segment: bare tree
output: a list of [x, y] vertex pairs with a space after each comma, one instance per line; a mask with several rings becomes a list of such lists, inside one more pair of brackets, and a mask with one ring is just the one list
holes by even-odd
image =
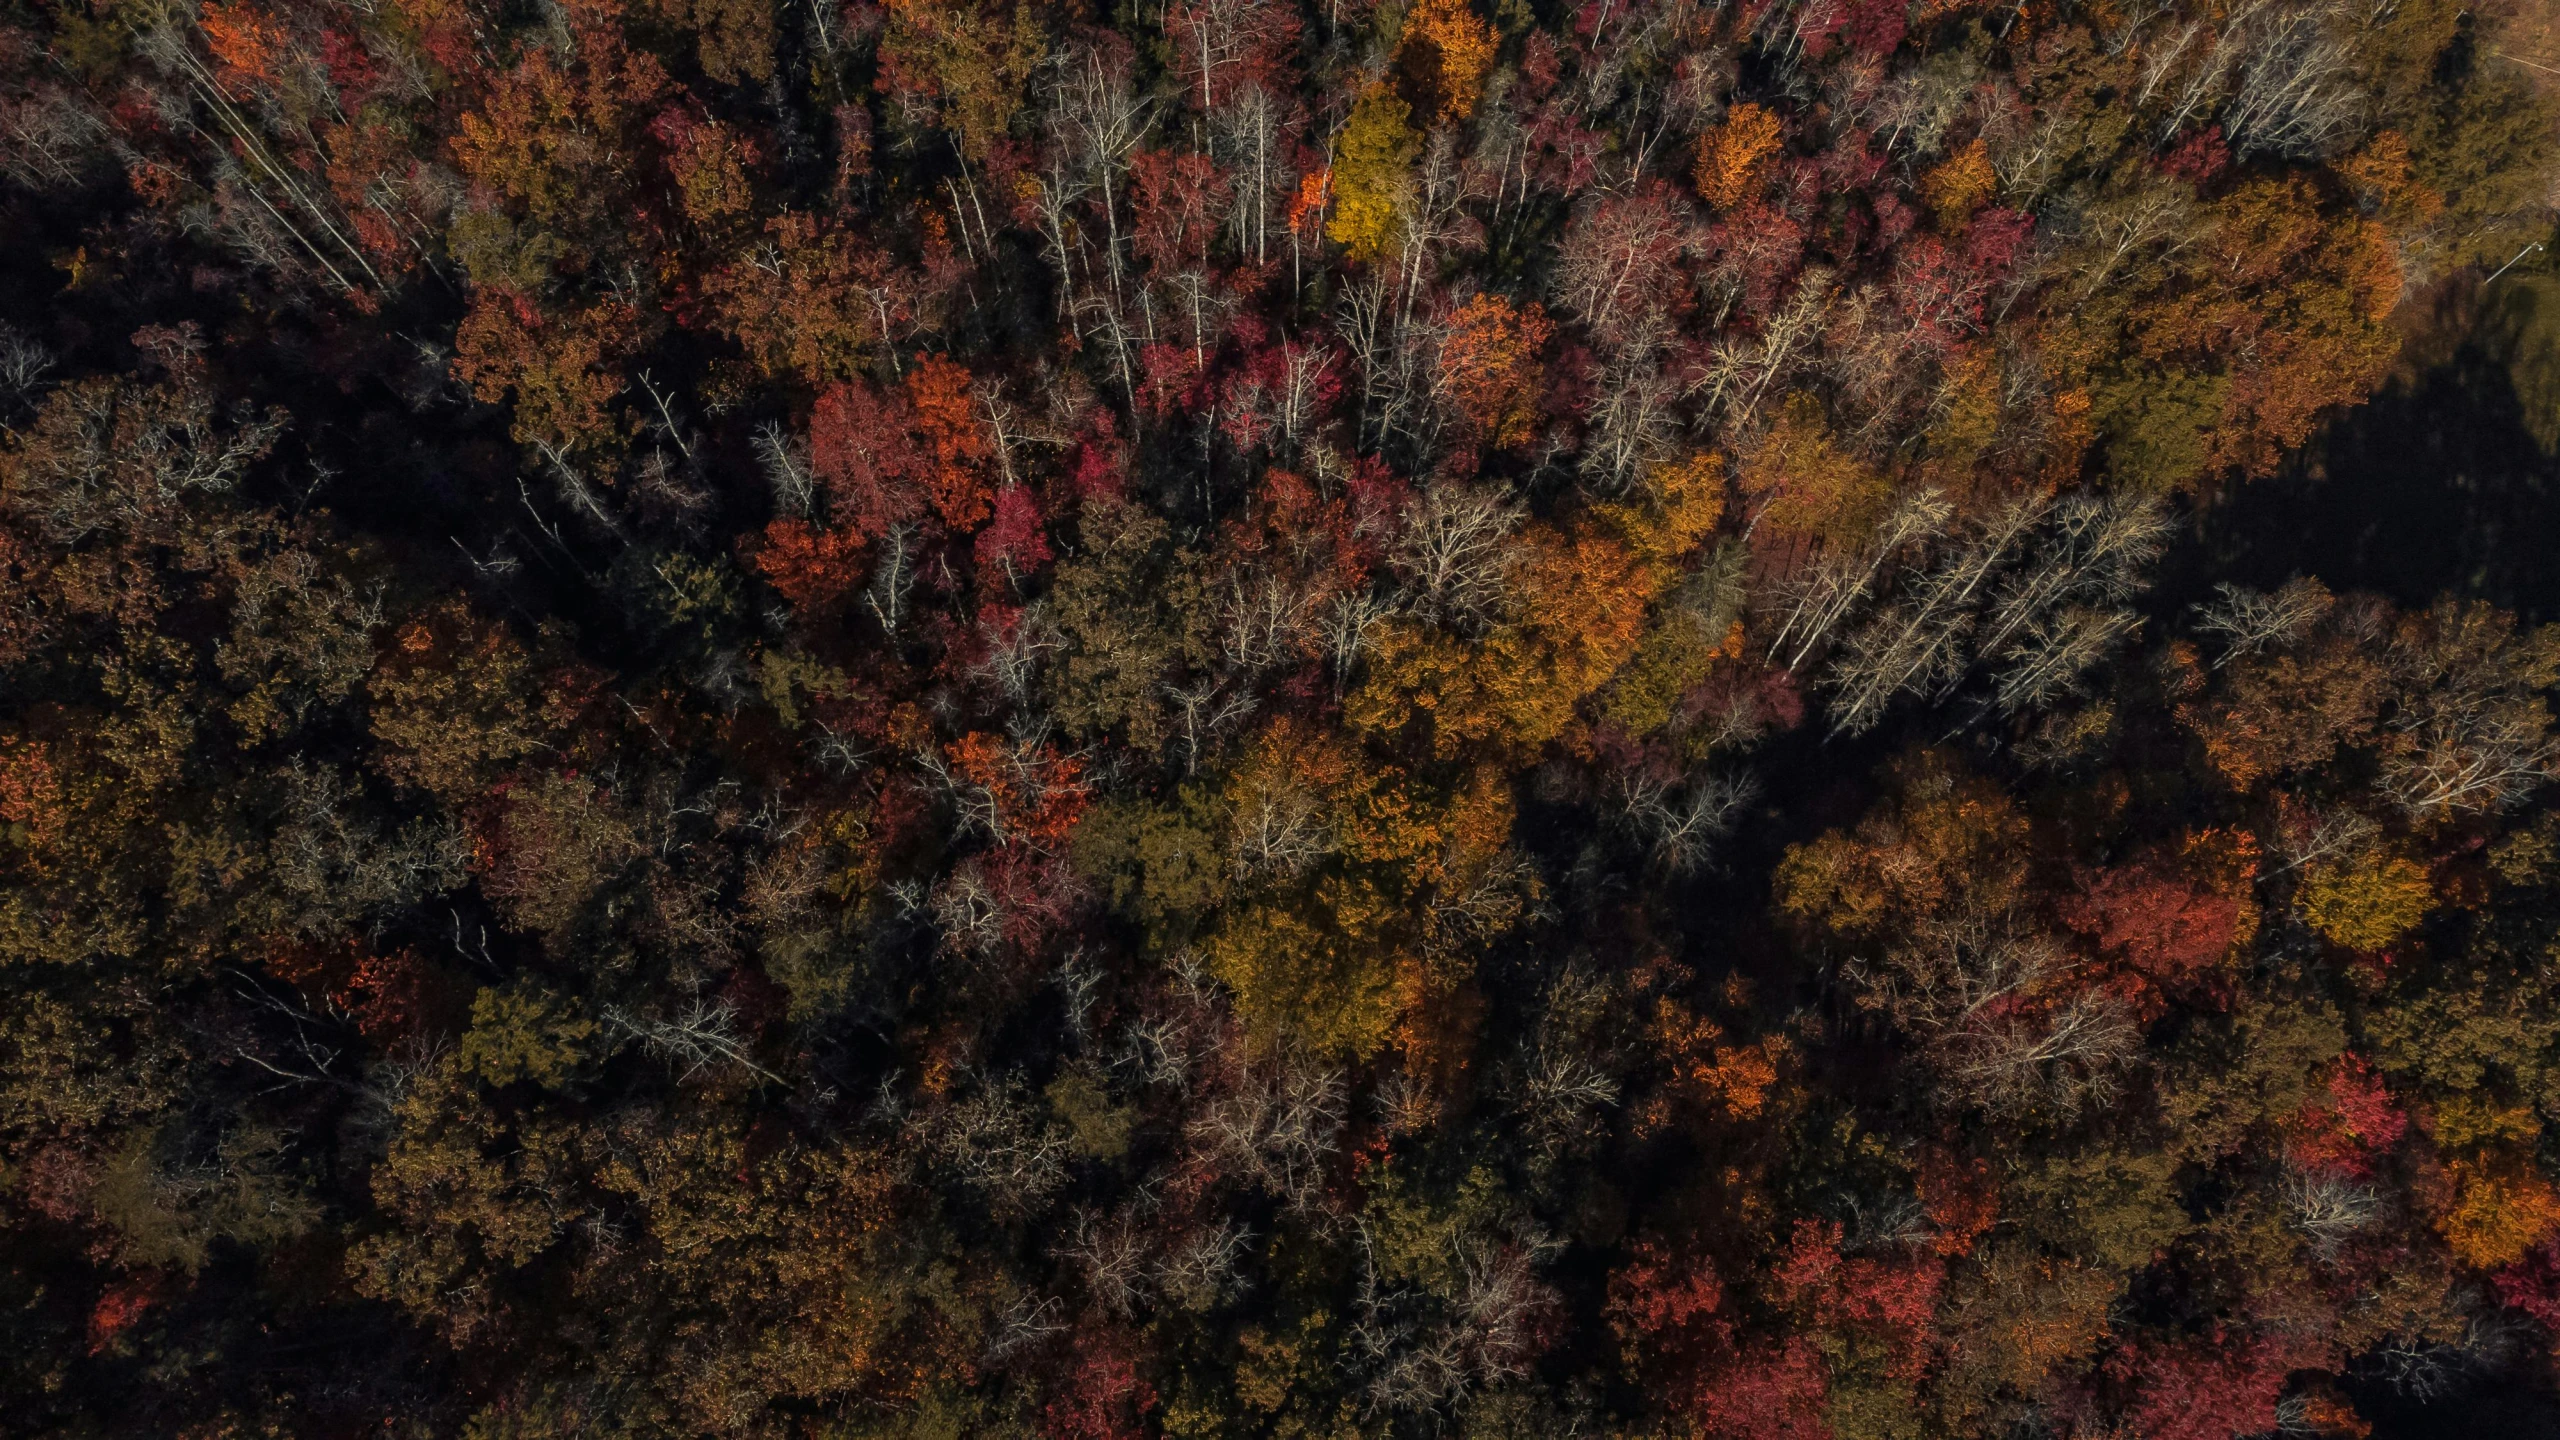
[[2380, 825], [2362, 812], [2342, 806], [2319, 812], [2300, 826], [2275, 826], [2275, 838], [2269, 848], [2285, 862], [2274, 873], [2281, 874], [2368, 849], [2380, 833]]
[[282, 415], [218, 417], [209, 400], [191, 390], [140, 394], [101, 381], [59, 386], [48, 399], [48, 415], [56, 417], [45, 444], [27, 447], [7, 507], [37, 527], [47, 540], [70, 548], [100, 533], [117, 530], [137, 536], [157, 536], [179, 502], [193, 493], [231, 490], [285, 430]]
[[2055, 506], [2055, 525], [1994, 596], [1985, 614], [1977, 653], [1983, 663], [1998, 666], [1991, 703], [2010, 713], [2046, 705], [2077, 690], [2083, 675], [2141, 623], [2125, 602], [2141, 588], [2144, 570], [2165, 545], [2171, 522], [2157, 501], [2144, 496], [2075, 494]]
[[1645, 847], [1652, 863], [1670, 875], [1686, 875], [1705, 865], [1716, 842], [1727, 835], [1758, 793], [1757, 783], [1746, 774], [1709, 775], [1675, 788], [1650, 773], [1635, 770], [1622, 778], [1621, 820]]
[[2515, 1311], [2493, 1306], [2463, 1316], [2458, 1333], [2440, 1323], [2434, 1332], [2403, 1333], [2389, 1337], [2364, 1357], [2381, 1379], [2410, 1399], [2422, 1402], [2446, 1394], [2482, 1371], [2493, 1371], [2514, 1361], [2535, 1339], [2535, 1334]]
[[1326, 371], [1332, 360], [1332, 351], [1321, 345], [1288, 344], [1284, 350], [1283, 365], [1273, 397], [1273, 421], [1284, 451], [1293, 450], [1310, 438], [1320, 410]]
[[2036, 209], [2064, 168], [2065, 151], [2072, 134], [2069, 117], [2054, 112], [2021, 124], [1986, 123], [1983, 137], [2002, 191], [2008, 202], [2024, 210]]
[[751, 441], [756, 456], [773, 491], [777, 510], [784, 515], [805, 518], [811, 512], [815, 491], [807, 444], [775, 422], [768, 422], [754, 430]]
[[1551, 1163], [1595, 1139], [1600, 1132], [1594, 1113], [1618, 1103], [1622, 1091], [1618, 1080], [1600, 1068], [1578, 1044], [1553, 1042], [1544, 1035], [1526, 1067], [1519, 1093], [1519, 1103], [1534, 1154], [1542, 1163]]
[[2401, 694], [2389, 720], [2401, 743], [2384, 752], [2380, 782], [2383, 792], [2413, 816], [2508, 809], [2560, 774], [2560, 744], [2544, 694], [2560, 677], [2560, 631], [2547, 629], [2520, 637], [2507, 618], [2482, 605], [2446, 601], [2420, 620], [2404, 624], [2390, 649]]
[[0, 101], [0, 174], [33, 191], [75, 186], [112, 160], [118, 147], [113, 130], [81, 93], [61, 86], [41, 83], [22, 95]]
[[1247, 676], [1257, 676], [1299, 659], [1312, 628], [1313, 597], [1305, 588], [1268, 566], [1251, 566], [1229, 571], [1221, 604], [1221, 651], [1229, 664]]
[[1970, 659], [1965, 642], [1975, 627], [1990, 578], [2009, 562], [2050, 505], [2040, 496], [2017, 499], [1967, 527], [1960, 540], [1845, 639], [1827, 677], [1837, 693], [1831, 708], [1834, 732], [1854, 735], [1876, 725], [1892, 702], [1903, 695], [1941, 691], [1961, 677]]
[[2332, 1258], [2347, 1241], [2376, 1223], [2381, 1213], [2381, 1198], [2372, 1187], [2331, 1172], [2288, 1170], [2282, 1193], [2291, 1223], [2309, 1239], [2318, 1255]]
[[1541, 903], [1542, 887], [1534, 864], [1518, 850], [1506, 847], [1471, 869], [1434, 889], [1425, 914], [1425, 950], [1444, 957], [1461, 953], [1466, 947], [1487, 942], [1509, 931]]
[[1161, 687], [1164, 697], [1172, 703], [1178, 728], [1177, 740], [1183, 750], [1185, 774], [1195, 773], [1202, 759], [1219, 739], [1242, 724], [1260, 704], [1252, 691], [1219, 676], [1204, 676], [1185, 686], [1167, 684]]
[[1842, 1202], [1848, 1213], [1843, 1242], [1845, 1250], [1860, 1252], [1909, 1250], [1926, 1244], [1935, 1233], [1920, 1197], [1904, 1191], [1891, 1191], [1879, 1196], [1845, 1195]]
[[2271, 595], [2227, 582], [2215, 585], [2215, 598], [2197, 607], [2196, 630], [2221, 639], [2224, 652], [2213, 662], [2217, 671], [2235, 659], [2294, 643], [2334, 607], [2334, 597], [2315, 578], [2295, 577]]
[[1328, 605], [1321, 621], [1322, 642], [1334, 672], [1337, 697], [1347, 684], [1351, 671], [1365, 650], [1369, 632], [1391, 615], [1394, 607], [1384, 598], [1368, 590], [1339, 592]]
[[1280, 1198], [1292, 1211], [1312, 1211], [1322, 1194], [1324, 1162], [1335, 1152], [1347, 1113], [1347, 1087], [1339, 1071], [1313, 1068], [1298, 1058], [1282, 1052], [1261, 1060], [1235, 1058], [1225, 1083], [1188, 1125], [1189, 1137], [1233, 1173]]
[[1016, 1296], [997, 1319], [986, 1351], [989, 1362], [999, 1362], [1034, 1346], [1069, 1327], [1062, 1302], [1055, 1297]]
[[31, 401], [44, 378], [54, 367], [55, 361], [50, 351], [39, 342], [12, 327], [0, 323], [0, 394], [10, 402]]
[[2102, 991], [2081, 991], [2053, 1010], [1996, 1012], [1977, 1006], [1961, 1025], [1939, 1038], [1940, 1069], [1959, 1095], [1997, 1114], [2016, 1114], [2044, 1108], [2067, 1119], [2116, 1095], [2119, 1074], [2142, 1038], [2122, 1002]]
[[1787, 669], [1799, 669], [1858, 606], [1870, 597], [1890, 566], [1907, 553], [1926, 550], [1942, 534], [1955, 509], [1935, 488], [1923, 487], [1904, 493], [1864, 550], [1822, 551], [1792, 580], [1774, 589], [1772, 598], [1784, 607], [1784, 615], [1767, 652], [1774, 658], [1793, 641]]
[[1348, 1347], [1365, 1376], [1364, 1390], [1371, 1410], [1411, 1415], [1452, 1407], [1480, 1388], [1526, 1376], [1538, 1316], [1556, 1302], [1554, 1292], [1536, 1277], [1536, 1247], [1480, 1233], [1455, 1237], [1448, 1256], [1424, 1273], [1421, 1285], [1389, 1279], [1378, 1262], [1376, 1242], [1365, 1222], [1358, 1222], [1363, 1275], [1356, 1316], [1346, 1335]]
[[2293, 159], [2318, 159], [2350, 140], [2362, 127], [2367, 100], [2356, 84], [2356, 60], [2345, 33], [2347, 7], [2333, 2], [2270, 7], [2257, 13], [2239, 32], [2244, 38], [2233, 60], [2232, 92], [2220, 115], [2223, 132], [2234, 153], [2246, 159], [2268, 154]]
[[1427, 319], [1418, 322], [1401, 312], [1391, 274], [1377, 272], [1344, 286], [1336, 326], [1360, 379], [1357, 436], [1364, 447], [1381, 448], [1400, 436], [1419, 454], [1428, 455], [1436, 432], [1436, 409], [1430, 402], [1440, 341], [1438, 328]]
[[[1468, 201], [1486, 198], [1475, 186], [1475, 173], [1459, 161], [1460, 138], [1453, 128], [1443, 127], [1432, 132], [1394, 210], [1394, 247], [1400, 295], [1396, 322], [1401, 330], [1413, 330], [1416, 305], [1429, 277], [1438, 269], [1442, 254], [1448, 247], [1477, 248], [1483, 243], [1480, 228], [1464, 207]], [[1437, 353], [1434, 342], [1425, 353]]]
[[1524, 1377], [1536, 1348], [1533, 1323], [1538, 1313], [1554, 1301], [1553, 1292], [1536, 1279], [1532, 1254], [1519, 1245], [1477, 1245], [1460, 1257], [1462, 1279], [1457, 1309], [1468, 1340], [1466, 1348], [1477, 1385]]
[[2006, 656], [2008, 663], [1994, 678], [1994, 699], [2004, 713], [2044, 708], [2069, 695], [2081, 693], [2083, 677], [2141, 625], [2140, 617], [2130, 610], [2074, 606], [2053, 614], [2037, 617], [2016, 634]]
[[2146, 177], [2131, 188], [2079, 206], [2065, 206], [2062, 222], [2075, 239], [2070, 255], [2078, 257], [2078, 292], [2084, 297], [2099, 295], [2122, 268], [2147, 256], [2160, 257], [2182, 249], [2193, 232], [2194, 203], [2189, 187], [2162, 178]]
[[1668, 297], [1647, 291], [1643, 282], [1650, 272], [1648, 261], [1655, 254], [1686, 249], [1693, 241], [1682, 213], [1668, 205], [1599, 201], [1591, 201], [1568, 229], [1558, 253], [1553, 286], [1558, 305], [1599, 333], [1618, 333], [1634, 315], [1663, 305]]
[[1082, 202], [1095, 191], [1067, 146], [1054, 143], [1043, 147], [1044, 163], [1033, 207], [1046, 255], [1057, 274], [1057, 316], [1071, 325], [1079, 342], [1083, 341], [1083, 306], [1077, 303], [1076, 261], [1084, 253], [1084, 242], [1077, 216]]
[[2173, 19], [2157, 33], [2143, 34], [2156, 18], [2174, 13], [2163, 7], [2126, 29], [2127, 43], [2140, 34], [2143, 54], [2133, 104], [2154, 116], [2154, 133], [2166, 140], [2208, 117], [2216, 118], [2235, 154], [2316, 158], [2351, 140], [2361, 130], [2368, 101], [2357, 81], [2350, 30], [2368, 18], [2341, 0], [2241, 0], [2196, 18]]
[[[2141, 587], [2144, 569], [2165, 544], [2170, 524], [2159, 502], [2140, 496], [2079, 493], [2055, 502], [2025, 497], [1970, 523], [1949, 542], [1944, 530], [1954, 508], [1933, 490], [1909, 492], [1865, 551], [1818, 554], [1772, 593], [1780, 616], [1769, 654], [1799, 669], [1856, 615], [1866, 614], [1842, 639], [1823, 678], [1834, 692], [1834, 731], [1853, 734], [1875, 726], [1898, 697], [1921, 694], [1943, 700], [1977, 670], [1992, 670], [1993, 692], [1986, 704], [2011, 712], [2050, 704], [2078, 690], [2083, 676], [2139, 623], [2127, 602]], [[1882, 604], [1869, 604], [1878, 589], [1890, 589]]]
[[351, 922], [363, 924], [463, 883], [470, 851], [466, 837], [450, 819], [414, 819], [394, 830], [365, 807], [361, 789], [336, 767], [296, 759], [271, 775], [267, 786], [276, 821], [265, 857], [279, 897], [289, 903], [283, 926], [310, 934], [324, 933]]
[[1106, 972], [1087, 963], [1084, 948], [1076, 944], [1060, 961], [1049, 977], [1059, 991], [1066, 1011], [1068, 1032], [1080, 1043], [1090, 1040], [1091, 1014], [1107, 979]]
[[[181, 81], [224, 142], [217, 161], [217, 198], [223, 218], [248, 225], [231, 227], [244, 237], [281, 232], [345, 293], [357, 290], [356, 276], [379, 288], [385, 280], [350, 233], [355, 227], [332, 197], [326, 181], [282, 157], [270, 131], [287, 113], [282, 107], [241, 103], [196, 48], [200, 32], [180, 18], [189, 12], [173, 11], [157, 16], [135, 33], [135, 51], [160, 71]], [[311, 138], [308, 128], [288, 123], [285, 156], [326, 154]], [[285, 257], [258, 239], [243, 247], [259, 258], [283, 261]], [[197, 130], [197, 115], [188, 113], [174, 129]], [[415, 218], [385, 214], [396, 227]]]
[[1520, 522], [1519, 505], [1487, 488], [1455, 483], [1432, 484], [1407, 508], [1392, 560], [1407, 583], [1407, 602], [1414, 612], [1433, 623], [1473, 631], [1490, 623], [1503, 599], [1508, 571], [1517, 558], [1517, 548], [1504, 542]]
[[[1124, 289], [1124, 267], [1117, 218], [1117, 182], [1130, 157], [1143, 141], [1151, 122], [1153, 103], [1139, 95], [1125, 51], [1098, 44], [1072, 46], [1059, 55], [1048, 95], [1048, 122], [1057, 150], [1075, 157], [1078, 180], [1099, 189], [1105, 222], [1105, 254], [1110, 296], [1118, 297]], [[1061, 274], [1061, 285], [1072, 285], [1072, 275]]]
[[1399, 1137], [1423, 1134], [1438, 1120], [1441, 1109], [1440, 1098], [1433, 1093], [1430, 1085], [1407, 1069], [1399, 1068], [1381, 1081], [1371, 1100], [1380, 1126], [1389, 1135]]
[[1157, 1278], [1157, 1241], [1141, 1212], [1149, 1208], [1143, 1201], [1122, 1208], [1105, 1221], [1086, 1209], [1077, 1209], [1072, 1219], [1069, 1237], [1056, 1253], [1080, 1272], [1090, 1293], [1110, 1312], [1125, 1318], [1133, 1315], [1146, 1301]]
[[1044, 603], [1035, 603], [1000, 641], [991, 645], [983, 658], [969, 668], [972, 677], [991, 683], [1013, 708], [1017, 716], [1036, 717], [1039, 713], [1034, 703], [1034, 687], [1047, 656], [1060, 649], [1063, 643]]
[[1250, 880], [1297, 878], [1335, 852], [1335, 837], [1314, 797], [1296, 787], [1267, 785], [1257, 786], [1239, 806], [1233, 833], [1233, 851], [1238, 875]]
[[1645, 325], [1646, 338], [1624, 345], [1604, 365], [1579, 468], [1584, 482], [1603, 494], [1621, 494], [1637, 483], [1648, 469], [1670, 457], [1678, 429], [1675, 403], [1681, 390], [1659, 363], [1666, 329], [1658, 323]]
[[1854, 961], [1846, 971], [1861, 990], [1861, 1003], [1883, 1011], [1919, 1041], [1923, 1058], [1939, 1076], [1950, 1099], [2005, 1115], [2042, 1110], [2065, 1118], [2111, 1097], [2141, 1038], [2121, 1002], [2102, 991], [2084, 989], [2056, 1000], [2047, 994], [2070, 960], [2058, 941], [2006, 903], [1967, 900], [1946, 913], [1929, 918], [1885, 949], [1881, 965]]
[[927, 903], [944, 952], [982, 960], [996, 953], [1002, 942], [1004, 913], [977, 865], [965, 862], [933, 885]]
[[1118, 1050], [1110, 1062], [1115, 1070], [1133, 1075], [1143, 1084], [1187, 1090], [1195, 1058], [1183, 1025], [1174, 1017], [1151, 1015], [1132, 1018], [1124, 1025]]
[[1242, 84], [1214, 116], [1213, 143], [1216, 152], [1227, 158], [1239, 177], [1234, 202], [1228, 217], [1228, 229], [1240, 255], [1250, 255], [1257, 266], [1269, 262], [1269, 241], [1273, 232], [1273, 201], [1297, 182], [1283, 144], [1284, 102], [1258, 81]]
[[922, 1154], [958, 1182], [977, 1192], [994, 1210], [1010, 1215], [1032, 1214], [1066, 1183], [1067, 1138], [1040, 1118], [1018, 1075], [978, 1084], [966, 1098], [921, 1115], [909, 1122]]
[[1688, 387], [1686, 395], [1702, 402], [1704, 413], [1736, 426], [1747, 426], [1772, 388], [1811, 359], [1821, 338], [1831, 327], [1836, 296], [1836, 278], [1830, 270], [1815, 266], [1800, 276], [1787, 302], [1761, 322], [1756, 335], [1733, 336], [1718, 341], [1708, 361]]
[[1921, 63], [1888, 78], [1877, 90], [1866, 122], [1879, 132], [1886, 146], [1899, 155], [1924, 156], [1939, 153], [1951, 129], [1962, 119], [1984, 78], [1982, 60], [1963, 50], [1950, 49], [1936, 52]]
[[880, 542], [872, 582], [865, 592], [864, 600], [887, 633], [895, 637], [904, 618], [906, 602], [915, 582], [914, 558], [918, 533], [911, 524], [901, 522], [891, 526]]
[[1152, 1278], [1166, 1299], [1186, 1310], [1205, 1311], [1232, 1298], [1245, 1287], [1241, 1264], [1251, 1248], [1252, 1231], [1240, 1222], [1227, 1217], [1214, 1224], [1197, 1228], [1157, 1261]]
[[2023, 566], [1997, 593], [1987, 614], [1979, 653], [1987, 659], [2002, 658], [2020, 631], [2069, 604], [2115, 604], [2138, 592], [2146, 568], [2166, 544], [2171, 524], [2164, 508], [2152, 497], [2116, 492], [2101, 495], [2083, 491], [2068, 496], [2054, 506], [2054, 526], [2029, 553]]
[[609, 1029], [637, 1040], [649, 1055], [682, 1070], [682, 1078], [689, 1080], [707, 1070], [726, 1065], [775, 1082], [781, 1078], [754, 1062], [746, 1039], [739, 1034], [735, 1007], [724, 1001], [708, 1001], [698, 996], [663, 1018], [607, 1006], [602, 1015]]
[[1796, 642], [1793, 662], [1799, 665], [1868, 594], [1868, 589], [1881, 565], [1879, 559], [1844, 548], [1822, 550], [1762, 592], [1780, 618], [1766, 657], [1775, 661], [1791, 639]]

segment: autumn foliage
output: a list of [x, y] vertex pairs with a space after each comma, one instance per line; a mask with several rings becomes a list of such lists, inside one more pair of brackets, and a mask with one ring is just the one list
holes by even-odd
[[[0, 1429], [86, 1437], [1891, 1440], [2376, 1434], [2413, 1409], [2545, 1400], [2560, 1326], [2560, 631], [2473, 556], [2411, 545], [2305, 454], [2376, 392], [2511, 421], [2542, 457], [2554, 107], [2516, 7], [1643, 0], [880, 0], [40, 1], [0, 18]], [[2366, 538], [2328, 585], [2267, 558], [2263, 509], [2306, 494]], [[2538, 512], [2451, 462], [2493, 559], [2544, 542]]]

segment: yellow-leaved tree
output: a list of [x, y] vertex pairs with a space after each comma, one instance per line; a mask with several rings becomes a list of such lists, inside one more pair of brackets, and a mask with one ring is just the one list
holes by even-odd
[[1390, 248], [1395, 240], [1395, 225], [1413, 162], [1419, 152], [1420, 138], [1410, 123], [1411, 107], [1384, 85], [1371, 88], [1356, 103], [1338, 141], [1333, 167], [1334, 212], [1325, 232], [1355, 260], [1373, 259]]
[[2449, 1167], [2457, 1186], [2455, 1205], [2439, 1224], [2455, 1255], [2474, 1267], [2487, 1270], [2512, 1264], [2560, 1227], [2560, 1193], [2526, 1161], [2477, 1161], [2456, 1159]]
[[1740, 590], [1708, 570], [1684, 577], [1683, 565], [1712, 536], [1726, 509], [1725, 460], [1712, 452], [1700, 452], [1650, 471], [1641, 496], [1600, 509], [1655, 578], [1657, 597], [1636, 650], [1611, 684], [1599, 711], [1607, 721], [1635, 735], [1652, 734], [1670, 723], [1680, 700], [1719, 662], [1738, 659], [1741, 653]]
[[2313, 867], [2299, 897], [2305, 917], [2327, 938], [2350, 949], [2375, 952], [2392, 944], [2417, 925], [2435, 901], [2427, 870], [2404, 857], [2373, 856], [2359, 861]]
[[1292, 1042], [1322, 1053], [1351, 1057], [1372, 1055], [1398, 1036], [1400, 1023], [1452, 981], [1450, 962], [1468, 942], [1499, 933], [1524, 910], [1527, 874], [1505, 864], [1514, 813], [1508, 777], [1494, 766], [1471, 767], [1444, 777], [1426, 777], [1367, 758], [1344, 739], [1287, 719], [1271, 726], [1223, 784], [1223, 809], [1231, 818], [1229, 857], [1237, 883], [1233, 898], [1202, 942], [1209, 969], [1235, 993], [1238, 1012], [1258, 1040]]
[[1478, 640], [1410, 620], [1384, 625], [1373, 645], [1364, 682], [1346, 701], [1345, 718], [1357, 729], [1380, 737], [1427, 728], [1434, 753], [1447, 759], [1467, 754], [1518, 759], [1566, 734], [1581, 701], [1603, 687], [1631, 657], [1642, 635], [1646, 609], [1667, 571], [1647, 564], [1599, 524], [1531, 527], [1515, 540], [1501, 621]]
[[1887, 481], [1831, 435], [1819, 399], [1799, 392], [1787, 398], [1776, 424], [1740, 471], [1741, 488], [1761, 503], [1756, 522], [1781, 532], [1840, 543], [1861, 541], [1882, 519], [1892, 497]]
[[1985, 142], [1978, 138], [1921, 176], [1920, 191], [1941, 230], [1952, 234], [1962, 231], [1979, 208], [1994, 196], [1999, 182]]

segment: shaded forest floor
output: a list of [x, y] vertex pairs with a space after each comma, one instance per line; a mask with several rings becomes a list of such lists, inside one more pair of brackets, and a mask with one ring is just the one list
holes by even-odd
[[2412, 298], [2400, 318], [2409, 342], [2398, 374], [2366, 405], [2341, 415], [2278, 476], [2240, 489], [2206, 515], [2169, 560], [2157, 598], [2171, 608], [2202, 599], [2216, 580], [2269, 589], [2296, 575], [2315, 575], [2336, 591], [2373, 590], [2404, 606], [2422, 607], [2444, 592], [2485, 600], [2535, 623], [2560, 619], [2560, 387], [2560, 274], [2545, 256], [2533, 256], [2483, 291], [2474, 277], [2459, 277]]

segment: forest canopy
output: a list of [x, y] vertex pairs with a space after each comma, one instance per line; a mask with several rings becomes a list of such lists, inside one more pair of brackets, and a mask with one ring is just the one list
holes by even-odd
[[247, 1437], [1607, 1437], [1644, 1440], [2367, 1437], [2384, 1414], [2478, 1387], [2549, 1397], [2560, 1316], [2560, 633], [2461, 591], [2430, 599], [2163, 576], [2167, 558], [2394, 376], [2415, 297], [2470, 294], [2552, 238], [2559, 114], [2528, 52], [2547, 20], [2440, 0], [1068, 0], [0, 0], [0, 1434]]

